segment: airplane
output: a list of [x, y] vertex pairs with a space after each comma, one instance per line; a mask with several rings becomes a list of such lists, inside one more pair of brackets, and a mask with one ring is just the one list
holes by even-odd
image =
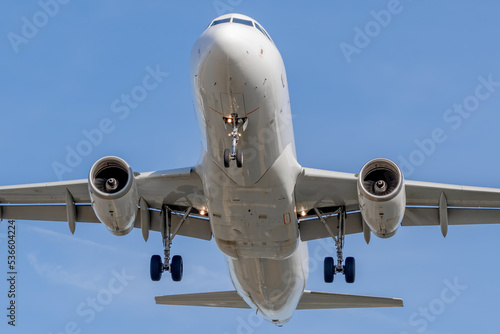
[[124, 236], [134, 228], [141, 229], [144, 240], [148, 240], [150, 231], [161, 232], [164, 255], [153, 255], [149, 266], [152, 281], [160, 281], [163, 273], [169, 273], [173, 281], [182, 281], [183, 261], [180, 255], [171, 256], [173, 241], [177, 235], [206, 240], [214, 239], [219, 249], [225, 254], [235, 290], [155, 297], [156, 304], [244, 308], [252, 308], [278, 327], [289, 321], [295, 310], [382, 307], [403, 307], [402, 299], [309, 291], [305, 290], [308, 273], [307, 241], [325, 238], [333, 239], [337, 252], [324, 259], [324, 281], [330, 284], [336, 275], [343, 275], [347, 283], [355, 282], [355, 259], [343, 255], [346, 234], [362, 234], [368, 244], [372, 234], [381, 238], [391, 238], [401, 226], [439, 226], [444, 237], [450, 225], [499, 223], [500, 191], [495, 189], [411, 181], [405, 180], [400, 168], [392, 161], [379, 158], [369, 161], [355, 174], [301, 167], [296, 156], [288, 86], [284, 62], [270, 35], [256, 20], [242, 14], [226, 14], [213, 20], [195, 43], [191, 53], [190, 76], [196, 116], [202, 136], [203, 152], [198, 165], [186, 168], [137, 173], [121, 158], [110, 156], [101, 158], [91, 166], [88, 179], [68, 181], [0, 187], [0, 219], [66, 221], [72, 234], [78, 223], [103, 223], [113, 235]]

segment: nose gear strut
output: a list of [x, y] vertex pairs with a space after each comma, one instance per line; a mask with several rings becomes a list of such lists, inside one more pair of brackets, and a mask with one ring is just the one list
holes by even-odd
[[226, 148], [223, 153], [224, 167], [229, 168], [231, 160], [236, 160], [236, 164], [238, 168], [241, 168], [243, 163], [243, 156], [241, 150], [237, 149], [237, 145], [241, 134], [239, 131], [242, 126], [244, 131], [247, 125], [247, 117], [238, 117], [238, 114], [232, 113], [230, 117], [223, 117], [224, 123], [227, 130], [227, 125], [231, 125], [231, 131], [227, 136], [231, 137], [232, 145], [231, 149]]

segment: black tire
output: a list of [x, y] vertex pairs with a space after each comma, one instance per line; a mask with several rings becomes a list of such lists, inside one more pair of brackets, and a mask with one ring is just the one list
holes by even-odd
[[355, 279], [355, 259], [352, 257], [347, 257], [345, 261], [344, 271], [345, 275], [345, 281], [348, 283], [354, 283]]
[[183, 272], [183, 261], [181, 256], [177, 255], [176, 255], [172, 257], [171, 271], [172, 279], [173, 281], [178, 282], [182, 280]]
[[327, 283], [332, 283], [334, 280], [334, 261], [332, 257], [326, 257], [324, 260], [324, 281]]
[[159, 255], [154, 255], [151, 257], [150, 266], [150, 276], [152, 281], [160, 281], [162, 274], [163, 270], [163, 266], [162, 259]]
[[230, 164], [230, 153], [229, 149], [225, 149], [223, 154], [224, 166], [225, 168], [229, 168]]
[[241, 168], [243, 164], [243, 155], [241, 150], [237, 150], [236, 153], [236, 163], [238, 168]]

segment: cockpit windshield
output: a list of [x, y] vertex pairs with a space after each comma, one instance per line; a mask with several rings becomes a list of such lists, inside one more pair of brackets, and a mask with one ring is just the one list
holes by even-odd
[[230, 22], [231, 18], [225, 18], [227, 19], [222, 19], [213, 21], [211, 25], [212, 26], [217, 25], [222, 23], [226, 23]]
[[246, 25], [254, 27], [253, 26], [253, 25], [252, 21], [246, 20], [245, 19], [233, 18], [233, 23], [237, 23]]
[[257, 22], [245, 19], [238, 18], [234, 17], [230, 17], [228, 18], [227, 18], [215, 20], [210, 24], [210, 27], [221, 24], [226, 23], [234, 23], [246, 25], [251, 27], [255, 27], [257, 29], [272, 42], [272, 40], [266, 31]]

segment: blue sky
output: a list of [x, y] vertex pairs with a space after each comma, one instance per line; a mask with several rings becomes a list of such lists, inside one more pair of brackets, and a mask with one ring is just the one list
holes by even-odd
[[[189, 82], [189, 57], [192, 45], [212, 19], [230, 10], [254, 17], [268, 30], [283, 56], [288, 75], [298, 159], [303, 166], [356, 173], [371, 158], [386, 157], [402, 165], [407, 179], [470, 185], [500, 187], [498, 152], [500, 112], [500, 77], [498, 37], [500, 4], [492, 1], [356, 1], [276, 2], [237, 0], [168, 2], [152, 0], [145, 4], [134, 1], [71, 1], [58, 7], [41, 5], [36, 1], [3, 1], [0, 12], [0, 112], [2, 116], [0, 143], [2, 158], [0, 184], [5, 185], [86, 178], [91, 165], [102, 156], [117, 155], [125, 159], [137, 172], [191, 166], [197, 163], [201, 149], [200, 138], [194, 115]], [[345, 254], [357, 257], [357, 282], [349, 286], [340, 279], [331, 285], [323, 284], [320, 264], [332, 242], [310, 242], [311, 272], [307, 288], [312, 290], [399, 297], [405, 299], [404, 309], [298, 311], [283, 330], [252, 316], [247, 310], [155, 306], [153, 297], [157, 295], [232, 289], [224, 259], [213, 242], [176, 238], [173, 251], [184, 256], [185, 274], [181, 284], [167, 279], [155, 284], [149, 280], [149, 257], [162, 251], [160, 235], [152, 235], [146, 244], [137, 230], [124, 237], [114, 237], [103, 226], [79, 224], [73, 237], [64, 223], [18, 222], [19, 299], [18, 326], [14, 329], [6, 324], [6, 280], [0, 280], [0, 330], [4, 333], [95, 333], [152, 331], [228, 333], [297, 333], [320, 330], [356, 333], [419, 333], [496, 332], [500, 281], [498, 237], [500, 226], [452, 227], [444, 240], [438, 228], [403, 228], [391, 239], [383, 240], [373, 237], [368, 247], [360, 235], [348, 236]], [[148, 69], [158, 67], [169, 74], [128, 114], [114, 114], [111, 107], [116, 98], [140, 85]], [[81, 147], [86, 133], [102, 126], [107, 132], [90, 147]], [[0, 263], [6, 273], [5, 223], [0, 226]], [[80, 148], [86, 155], [66, 162], [68, 152]], [[26, 21], [39, 23], [36, 31], [24, 27]], [[88, 304], [101, 299], [93, 315]], [[494, 82], [487, 87], [476, 90], [484, 81]], [[466, 104], [459, 115], [454, 105]], [[63, 173], [53, 167], [67, 165]], [[44, 6], [52, 15], [40, 14]], [[460, 286], [451, 291], [449, 285]]]

